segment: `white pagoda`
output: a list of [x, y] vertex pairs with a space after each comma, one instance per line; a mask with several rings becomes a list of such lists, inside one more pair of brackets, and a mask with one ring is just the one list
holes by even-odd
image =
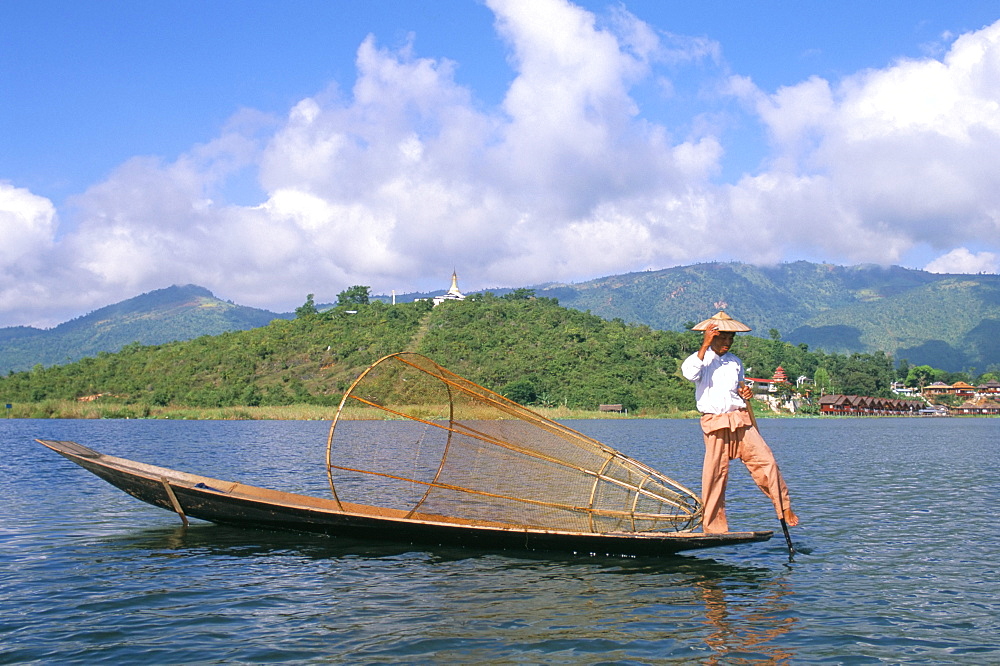
[[451, 300], [461, 301], [465, 299], [465, 295], [460, 292], [457, 283], [457, 272], [453, 272], [451, 286], [446, 294], [432, 298], [435, 306], [443, 302]]

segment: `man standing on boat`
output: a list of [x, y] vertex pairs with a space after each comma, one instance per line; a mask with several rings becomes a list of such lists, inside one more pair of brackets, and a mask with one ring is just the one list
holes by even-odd
[[746, 404], [753, 392], [744, 382], [744, 371], [741, 359], [729, 352], [736, 332], [752, 330], [722, 311], [692, 328], [704, 332], [701, 347], [681, 364], [682, 374], [695, 385], [697, 407], [702, 414], [701, 423], [706, 448], [702, 478], [703, 532], [718, 533], [729, 531], [725, 510], [725, 495], [730, 460], [738, 458], [744, 462], [756, 484], [771, 500], [780, 519], [789, 526], [798, 525], [798, 518], [792, 510], [788, 491], [772, 452], [758, 432], [755, 421]]

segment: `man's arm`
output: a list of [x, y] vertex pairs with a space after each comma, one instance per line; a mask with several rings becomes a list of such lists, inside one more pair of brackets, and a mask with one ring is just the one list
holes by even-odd
[[709, 324], [707, 329], [704, 332], [702, 344], [697, 352], [692, 354], [683, 361], [681, 367], [681, 373], [687, 380], [696, 382], [700, 379], [704, 363], [706, 354], [711, 345], [712, 341], [718, 334], [717, 326], [714, 322]]

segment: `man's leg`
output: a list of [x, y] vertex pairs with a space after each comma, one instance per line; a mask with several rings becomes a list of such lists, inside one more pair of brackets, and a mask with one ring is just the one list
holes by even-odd
[[727, 428], [704, 434], [705, 446], [705, 454], [702, 478], [703, 528], [704, 533], [720, 533], [729, 531], [725, 508], [725, 496], [729, 466], [728, 443], [730, 432]]
[[739, 447], [739, 456], [747, 467], [755, 483], [772, 502], [779, 518], [785, 519], [789, 526], [797, 526], [798, 518], [791, 509], [791, 502], [788, 490], [772, 451], [754, 427], [742, 428], [739, 434], [742, 435]]

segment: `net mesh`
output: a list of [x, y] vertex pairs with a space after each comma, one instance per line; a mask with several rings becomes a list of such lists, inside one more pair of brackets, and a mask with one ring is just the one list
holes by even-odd
[[596, 533], [666, 531], [690, 531], [701, 521], [699, 497], [673, 480], [599, 442], [448, 371], [426, 357], [411, 352], [389, 355], [369, 367], [346, 393], [330, 430], [327, 451], [328, 476], [334, 497], [340, 502], [393, 509], [419, 519], [455, 519], [485, 524]]

